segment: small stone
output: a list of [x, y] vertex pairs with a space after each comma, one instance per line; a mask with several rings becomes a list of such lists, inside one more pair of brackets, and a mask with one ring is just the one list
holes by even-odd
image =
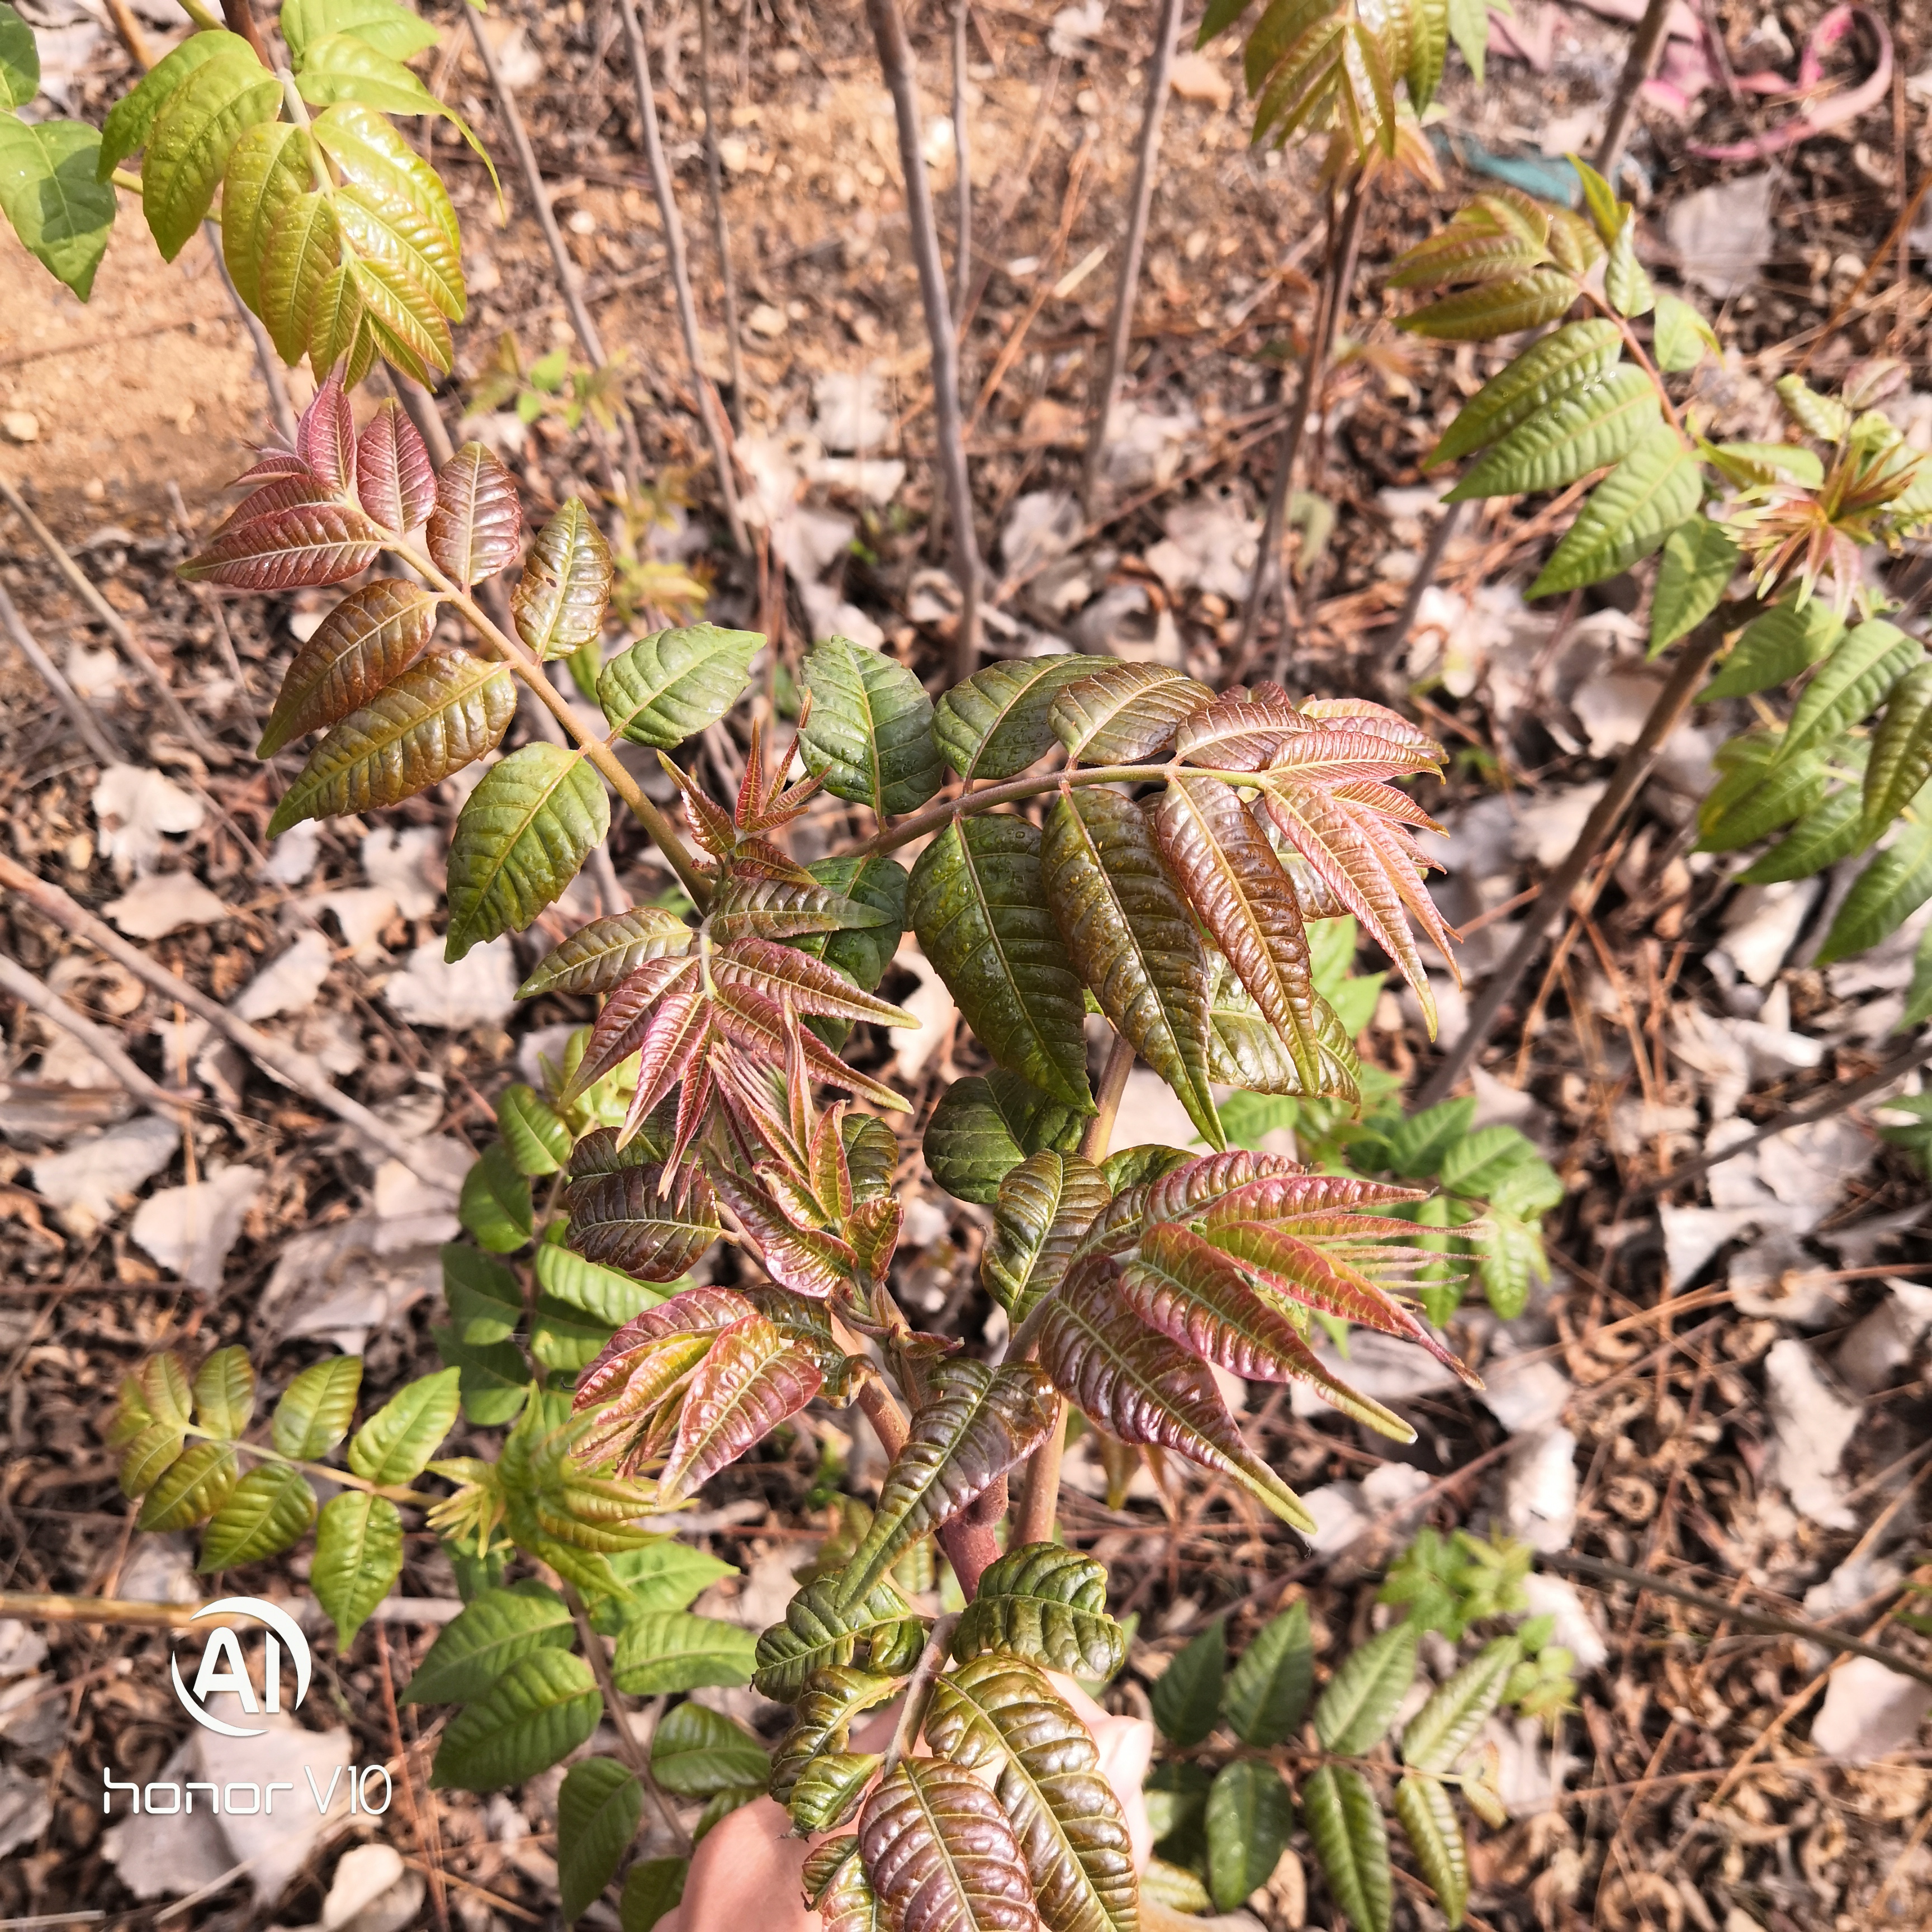
[[596, 232], [598, 224], [596, 215], [588, 208], [580, 208], [572, 212], [567, 218], [566, 225], [572, 233], [580, 236], [590, 236]]
[[788, 318], [784, 310], [770, 303], [760, 303], [752, 308], [746, 319], [748, 326], [753, 333], [768, 339], [774, 339], [784, 333], [788, 326]]
[[13, 410], [0, 416], [0, 428], [13, 442], [23, 445], [37, 442], [40, 435], [40, 425], [38, 418], [29, 411]]

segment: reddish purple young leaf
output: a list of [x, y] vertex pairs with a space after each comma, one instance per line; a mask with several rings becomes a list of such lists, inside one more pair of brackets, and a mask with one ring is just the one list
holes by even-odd
[[460, 448], [436, 476], [436, 505], [428, 519], [427, 545], [432, 560], [448, 577], [466, 588], [506, 568], [520, 554], [522, 521], [520, 506], [514, 482], [500, 460], [482, 443], [472, 441]]
[[356, 488], [364, 511], [386, 531], [404, 536], [424, 523], [436, 504], [436, 478], [424, 440], [394, 398], [386, 398], [362, 430], [357, 452]]
[[562, 1202], [569, 1216], [566, 1244], [587, 1260], [620, 1270], [640, 1280], [666, 1282], [681, 1277], [716, 1239], [718, 1224], [710, 1188], [700, 1174], [687, 1177], [680, 1189], [664, 1190], [664, 1170], [652, 1163], [572, 1180], [565, 1190]]
[[838, 1237], [824, 1231], [796, 1227], [786, 1219], [777, 1202], [763, 1189], [729, 1173], [720, 1165], [711, 1173], [713, 1184], [772, 1278], [793, 1292], [817, 1299], [826, 1299], [838, 1287], [850, 1283], [857, 1273], [857, 1258], [852, 1248]]
[[295, 506], [224, 528], [203, 551], [179, 567], [183, 579], [259, 592], [321, 586], [344, 581], [369, 568], [380, 551], [380, 534], [360, 511], [328, 503]]
[[343, 496], [353, 495], [356, 488], [357, 450], [352, 411], [338, 370], [331, 369], [297, 424], [296, 454], [332, 492]]
[[572, 1403], [577, 1412], [600, 1407], [614, 1399], [639, 1360], [662, 1342], [686, 1335], [713, 1335], [758, 1310], [751, 1302], [733, 1290], [706, 1286], [686, 1290], [646, 1310], [621, 1326], [579, 1376]]
[[676, 1440], [659, 1480], [659, 1504], [666, 1505], [692, 1493], [817, 1396], [824, 1379], [818, 1364], [766, 1318], [754, 1313], [721, 1332], [692, 1378], [680, 1414]]
[[232, 487], [292, 477], [313, 477], [314, 473], [299, 454], [270, 445], [260, 450], [256, 463], [233, 480]]
[[1031, 1882], [1012, 1827], [993, 1792], [974, 1774], [946, 1762], [903, 1760], [871, 1794], [858, 1820], [858, 1836], [867, 1875], [894, 1932], [1038, 1932], [1040, 1922]]
[[368, 701], [415, 662], [427, 646], [434, 624], [436, 599], [422, 586], [400, 580], [379, 579], [345, 596], [302, 648], [291, 664], [256, 752], [258, 758], [269, 758], [296, 736], [339, 721]]

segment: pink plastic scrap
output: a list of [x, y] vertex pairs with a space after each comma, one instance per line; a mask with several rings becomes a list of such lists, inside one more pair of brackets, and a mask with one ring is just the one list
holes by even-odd
[[[1804, 98], [1810, 104], [1775, 129], [1740, 142], [1722, 145], [1691, 144], [1690, 152], [1701, 158], [1720, 162], [1744, 162], [1767, 158], [1854, 120], [1886, 99], [1891, 85], [1894, 62], [1891, 38], [1884, 22], [1874, 10], [1863, 5], [1839, 4], [1828, 11], [1805, 41], [1795, 83], [1767, 73], [1738, 76], [1736, 84], [1740, 89], [1773, 98]], [[1855, 87], [1822, 93], [1823, 52], [1850, 36], [1860, 23], [1867, 28], [1877, 52], [1872, 70]]]

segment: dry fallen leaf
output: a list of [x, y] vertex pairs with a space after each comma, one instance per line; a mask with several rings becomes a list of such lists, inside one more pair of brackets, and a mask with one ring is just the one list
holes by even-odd
[[292, 944], [252, 979], [230, 1002], [230, 1009], [238, 1018], [252, 1023], [283, 1015], [305, 1012], [314, 1002], [332, 964], [332, 951], [324, 934], [311, 928], [299, 934]]
[[150, 769], [115, 764], [103, 772], [91, 799], [99, 830], [101, 855], [112, 861], [117, 876], [124, 880], [151, 869], [165, 848], [168, 836], [190, 835], [200, 828], [206, 813], [202, 801]]
[[104, 912], [123, 933], [136, 938], [158, 939], [184, 927], [210, 925], [228, 916], [228, 910], [220, 898], [190, 873], [178, 872], [145, 875], [136, 880], [126, 893], [104, 905]]
[[32, 1164], [30, 1171], [36, 1191], [55, 1207], [62, 1226], [82, 1239], [113, 1216], [146, 1181], [167, 1166], [179, 1144], [179, 1132], [172, 1122], [143, 1114]]
[[451, 964], [445, 961], [443, 941], [434, 939], [411, 950], [403, 970], [388, 978], [382, 997], [398, 1016], [409, 1023], [458, 1030], [500, 1023], [514, 1008], [518, 976], [510, 940], [506, 938], [473, 949], [462, 961]]
[[137, 1211], [129, 1230], [135, 1243], [154, 1261], [192, 1286], [210, 1292], [220, 1286], [224, 1262], [241, 1234], [244, 1214], [267, 1176], [260, 1169], [238, 1164], [200, 1177], [194, 1185], [164, 1190], [151, 1196]]

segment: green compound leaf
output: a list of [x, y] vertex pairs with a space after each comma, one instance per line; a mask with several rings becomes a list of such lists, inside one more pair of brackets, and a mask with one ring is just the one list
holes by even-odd
[[653, 1777], [667, 1790], [684, 1797], [709, 1797], [721, 1791], [765, 1787], [771, 1768], [767, 1754], [754, 1738], [729, 1718], [702, 1706], [686, 1701], [674, 1707], [659, 1723], [652, 1739], [650, 1763]]
[[1870, 948], [1891, 934], [1932, 896], [1932, 825], [1921, 824], [1904, 826], [1892, 844], [1873, 859], [1858, 878], [1835, 917], [1814, 963], [1822, 967]]
[[[53, 276], [84, 302], [87, 300], [117, 212], [116, 190], [98, 177], [101, 138], [94, 128], [76, 122], [48, 121], [31, 124], [0, 106], [0, 206], [24, 246]], [[11, 91], [4, 76], [0, 76], [0, 95]]]
[[1578, 283], [1568, 272], [1544, 267], [1506, 280], [1492, 282], [1442, 298], [1396, 322], [1399, 330], [1439, 340], [1486, 341], [1553, 321], [1563, 314], [1578, 298]]
[[911, 812], [933, 796], [946, 780], [945, 768], [934, 733], [934, 706], [911, 669], [841, 636], [813, 644], [806, 658], [802, 678], [812, 706], [802, 732], [800, 749], [808, 770], [836, 796], [867, 805], [880, 818]]
[[[621, 1932], [652, 1932], [657, 1923], [680, 1904], [690, 1861], [680, 1857], [662, 1857], [637, 1861], [626, 1874], [620, 1909]], [[867, 1928], [864, 1932], [884, 1932], [884, 1928]], [[838, 1928], [836, 1932], [853, 1932], [853, 1928]], [[826, 1932], [835, 1932], [828, 1918]]]
[[544, 1299], [578, 1312], [606, 1329], [614, 1330], [666, 1298], [657, 1290], [614, 1269], [590, 1262], [556, 1241], [546, 1240], [534, 1250], [534, 1269]]
[[1139, 663], [1106, 662], [1102, 668], [1056, 689], [1048, 708], [1048, 722], [1061, 742], [1078, 763], [1090, 765], [1124, 764], [1172, 750], [1176, 728], [1182, 720], [1214, 702], [1215, 694], [1209, 687], [1170, 668]]
[[1016, 1325], [1063, 1280], [1079, 1240], [1112, 1197], [1099, 1168], [1078, 1155], [1045, 1150], [1028, 1156], [1004, 1177], [996, 1198], [994, 1230], [982, 1252], [980, 1272], [982, 1284]]
[[1083, 1114], [1094, 1111], [1087, 1076], [1082, 987], [1044, 898], [1040, 830], [1018, 817], [990, 814], [954, 820], [932, 841], [914, 866], [908, 888], [908, 910], [924, 952], [945, 981], [970, 1025], [995, 1059], [1054, 1099]]
[[940, 749], [956, 772], [968, 781], [1006, 778], [1024, 770], [1052, 748], [1057, 740], [1048, 714], [1054, 698], [1062, 689], [1110, 666], [1112, 659], [1064, 656], [999, 662], [983, 668], [944, 694], [936, 707], [934, 729]]
[[407, 1483], [424, 1469], [456, 1420], [459, 1406], [457, 1370], [448, 1368], [409, 1383], [365, 1422], [349, 1444], [346, 1460], [352, 1473], [381, 1486], [393, 1486]]
[[842, 1574], [836, 1602], [842, 1610], [862, 1602], [889, 1567], [909, 1545], [948, 1522], [1043, 1441], [1058, 1413], [1052, 1385], [1036, 1364], [1019, 1361], [993, 1368], [974, 1360], [941, 1362], [928, 1376], [928, 1398], [913, 1413], [908, 1437], [885, 1472], [870, 1528]]
[[1001, 1070], [988, 1077], [972, 1076], [956, 1083], [944, 1092], [928, 1122], [923, 1142], [924, 1158], [936, 1182], [955, 1197], [986, 1205], [994, 1202], [1004, 1178], [1028, 1154], [1046, 1149], [1070, 1153], [1077, 1148], [1084, 1126], [1082, 1115], [1037, 1090], [1019, 1076]]
[[1907, 673], [1893, 687], [1886, 700], [1884, 716], [1874, 736], [1863, 783], [1863, 818], [1865, 836], [1874, 839], [1909, 805], [1932, 773], [1932, 664], [1922, 664]]
[[755, 1665], [756, 1635], [738, 1624], [680, 1611], [644, 1611], [628, 1618], [620, 1634], [613, 1666], [617, 1688], [631, 1695], [648, 1696], [686, 1691], [704, 1686], [737, 1687], [748, 1684]]
[[191, 1385], [194, 1418], [201, 1428], [220, 1438], [232, 1439], [243, 1435], [253, 1412], [256, 1396], [256, 1378], [244, 1348], [232, 1346], [216, 1351], [202, 1364]]
[[466, 1704], [446, 1729], [433, 1765], [430, 1782], [435, 1789], [460, 1788], [480, 1792], [521, 1782], [562, 1760], [590, 1738], [602, 1712], [602, 1701], [589, 1664], [566, 1649], [547, 1647], [530, 1652], [509, 1663], [480, 1700]]
[[352, 1419], [364, 1370], [360, 1356], [333, 1357], [301, 1372], [290, 1384], [278, 1404], [272, 1419], [272, 1439], [274, 1448], [284, 1455], [304, 1460], [318, 1460], [344, 1438]]
[[1299, 1727], [1306, 1713], [1312, 1685], [1313, 1654], [1309, 1611], [1305, 1600], [1298, 1600], [1270, 1621], [1252, 1639], [1228, 1678], [1222, 1706], [1231, 1728], [1245, 1744], [1264, 1749], [1286, 1742]]
[[1212, 969], [1196, 921], [1168, 877], [1145, 814], [1136, 802], [1109, 789], [1064, 790], [1047, 813], [1040, 860], [1046, 897], [1075, 968], [1113, 1025], [1175, 1092], [1208, 1145], [1218, 1151], [1226, 1143], [1210, 1084], [1208, 1002]]
[[1861, 721], [1886, 697], [1897, 682], [1924, 662], [1924, 649], [1917, 640], [1882, 620], [1872, 620], [1854, 627], [1838, 644], [1809, 682], [1795, 708], [1776, 756], [1781, 764], [1814, 747], [1821, 748], [1848, 727]]
[[520, 1172], [531, 1178], [558, 1172], [567, 1164], [573, 1144], [569, 1128], [553, 1108], [528, 1084], [519, 1082], [506, 1088], [497, 1102], [497, 1125], [506, 1148]]
[[1499, 1703], [1512, 1670], [1523, 1657], [1522, 1639], [1514, 1634], [1492, 1641], [1439, 1686], [1403, 1730], [1401, 1742], [1402, 1760], [1412, 1770], [1426, 1773], [1445, 1773], [1454, 1766]]
[[1576, 520], [1526, 595], [1535, 598], [1604, 580], [1655, 550], [1672, 530], [1696, 512], [1701, 494], [1700, 472], [1694, 453], [1676, 430], [1660, 424], [1642, 436], [1614, 470], [1592, 493]]
[[466, 1175], [458, 1200], [458, 1217], [462, 1226], [487, 1252], [494, 1254], [514, 1252], [529, 1242], [533, 1229], [533, 1214], [529, 1182], [501, 1142], [492, 1142]]
[[246, 128], [276, 118], [282, 104], [281, 84], [258, 61], [244, 40], [224, 34], [224, 44], [187, 73], [147, 129], [142, 177], [142, 209], [164, 259], [173, 262], [207, 214], [234, 145]]
[[321, 1510], [310, 1579], [315, 1595], [335, 1625], [338, 1648], [345, 1652], [371, 1612], [392, 1588], [402, 1569], [403, 1530], [400, 1514], [389, 1500], [358, 1490], [344, 1490], [330, 1499]]
[[258, 758], [271, 758], [294, 738], [338, 722], [368, 704], [418, 659], [428, 644], [436, 616], [436, 599], [420, 586], [397, 580], [379, 579], [345, 597], [301, 649], [290, 668], [256, 751]]
[[461, 808], [451, 847], [448, 864], [449, 920], [445, 958], [453, 964], [475, 946], [508, 932], [521, 932], [560, 895], [609, 830], [609, 808], [603, 780], [582, 752], [537, 742], [520, 748], [486, 772]]
[[560, 1909], [566, 1922], [574, 1922], [599, 1898], [614, 1877], [641, 1820], [644, 1798], [641, 1782], [628, 1767], [612, 1758], [593, 1757], [579, 1761], [566, 1774], [557, 1796], [557, 1864]]
[[1661, 420], [1658, 391], [1649, 377], [1640, 369], [1621, 365], [1599, 382], [1570, 391], [1538, 410], [1491, 448], [1445, 500], [1449, 502], [1552, 490], [1623, 458]]
[[302, 1472], [283, 1466], [262, 1464], [244, 1474], [208, 1522], [204, 1534], [196, 1570], [203, 1573], [224, 1570], [274, 1556], [298, 1542], [316, 1520], [317, 1508], [314, 1493]]
[[237, 1481], [237, 1456], [232, 1442], [194, 1442], [169, 1466], [146, 1496], [137, 1520], [137, 1528], [153, 1532], [175, 1532], [205, 1521], [225, 1503]]
[[1162, 1733], [1172, 1742], [1184, 1747], [1201, 1744], [1213, 1730], [1220, 1714], [1226, 1676], [1226, 1648], [1223, 1624], [1217, 1618], [1177, 1654], [1153, 1687], [1151, 1706], [1154, 1721]]
[[995, 1651], [1030, 1658], [1047, 1669], [1087, 1680], [1112, 1678], [1126, 1661], [1127, 1639], [1120, 1626], [1106, 1610], [1107, 1574], [1098, 1562], [1056, 1544], [1040, 1543], [1009, 1551], [987, 1567], [974, 1599], [963, 1611], [952, 1638], [952, 1654], [959, 1664]]
[[1721, 525], [1709, 518], [1692, 516], [1672, 532], [1665, 542], [1652, 600], [1648, 653], [1652, 658], [1692, 631], [1715, 610], [1742, 559], [1737, 546]]
[[1330, 1680], [1316, 1706], [1313, 1723], [1324, 1748], [1339, 1756], [1362, 1756], [1383, 1736], [1413, 1681], [1416, 1666], [1418, 1631], [1413, 1622], [1406, 1619], [1376, 1635], [1352, 1653]]
[[1294, 1804], [1280, 1774], [1270, 1763], [1240, 1759], [1222, 1766], [1208, 1794], [1205, 1813], [1209, 1885], [1214, 1903], [1222, 1912], [1234, 1911], [1271, 1876], [1293, 1828]]
[[1777, 844], [1737, 877], [1740, 884], [1759, 884], [1808, 878], [1870, 843], [1859, 790], [1849, 785], [1828, 796], [1822, 804], [1808, 812]]
[[749, 677], [752, 660], [766, 640], [758, 633], [724, 629], [708, 623], [650, 634], [607, 661], [596, 684], [598, 701], [610, 723], [628, 741], [663, 750], [670, 750], [723, 717], [742, 693]]
[[1605, 318], [1568, 324], [1533, 345], [1490, 381], [1464, 406], [1429, 457], [1431, 466], [1460, 459], [1500, 439], [1564, 396], [1600, 381], [1616, 368], [1622, 353], [1622, 339], [1616, 323]]
[[1322, 1870], [1334, 1898], [1357, 1932], [1390, 1932], [1394, 1889], [1386, 1832], [1379, 1804], [1364, 1773], [1350, 1767], [1324, 1765], [1308, 1777], [1301, 1786], [1302, 1811]]
[[1469, 1880], [1467, 1848], [1454, 1805], [1442, 1784], [1433, 1778], [1406, 1776], [1398, 1781], [1394, 1807], [1424, 1877], [1435, 1893], [1450, 1932], [1463, 1924], [1468, 1906]]
[[881, 1581], [857, 1605], [839, 1608], [840, 1578], [832, 1576], [817, 1580], [799, 1590], [788, 1606], [784, 1622], [766, 1630], [758, 1640], [753, 1684], [760, 1694], [781, 1702], [796, 1702], [812, 1672], [818, 1670], [861, 1664], [876, 1673], [897, 1676], [910, 1671], [926, 1642], [926, 1627], [890, 1582]]
[[544, 660], [568, 656], [599, 638], [614, 578], [614, 564], [608, 543], [580, 498], [572, 496], [544, 526], [534, 541], [511, 602], [513, 619], [520, 638]]
[[396, 0], [289, 0], [279, 14], [278, 25], [293, 56], [299, 62], [313, 43], [330, 34], [351, 34], [399, 62], [439, 42], [440, 32]]
[[507, 729], [515, 707], [514, 686], [507, 670], [452, 651], [431, 650], [363, 706], [343, 720], [318, 745], [271, 818], [268, 834], [273, 838], [307, 820], [364, 811], [414, 796], [494, 748]]
[[532, 1372], [520, 1348], [508, 1339], [481, 1344], [466, 1341], [453, 1325], [433, 1326], [430, 1334], [441, 1360], [458, 1372], [460, 1411], [467, 1421], [480, 1426], [501, 1426], [514, 1418], [527, 1400]]
[[1801, 608], [1784, 602], [1764, 612], [1746, 626], [1720, 670], [1699, 695], [1702, 702], [1744, 696], [1792, 681], [1831, 652], [1846, 633], [1844, 622], [1824, 602], [1814, 598]]
[[472, 1702], [484, 1696], [498, 1678], [518, 1658], [542, 1648], [570, 1648], [575, 1638], [570, 1610], [562, 1598], [540, 1583], [526, 1580], [505, 1588], [484, 1588], [442, 1630], [402, 1693], [404, 1702], [424, 1703]]

